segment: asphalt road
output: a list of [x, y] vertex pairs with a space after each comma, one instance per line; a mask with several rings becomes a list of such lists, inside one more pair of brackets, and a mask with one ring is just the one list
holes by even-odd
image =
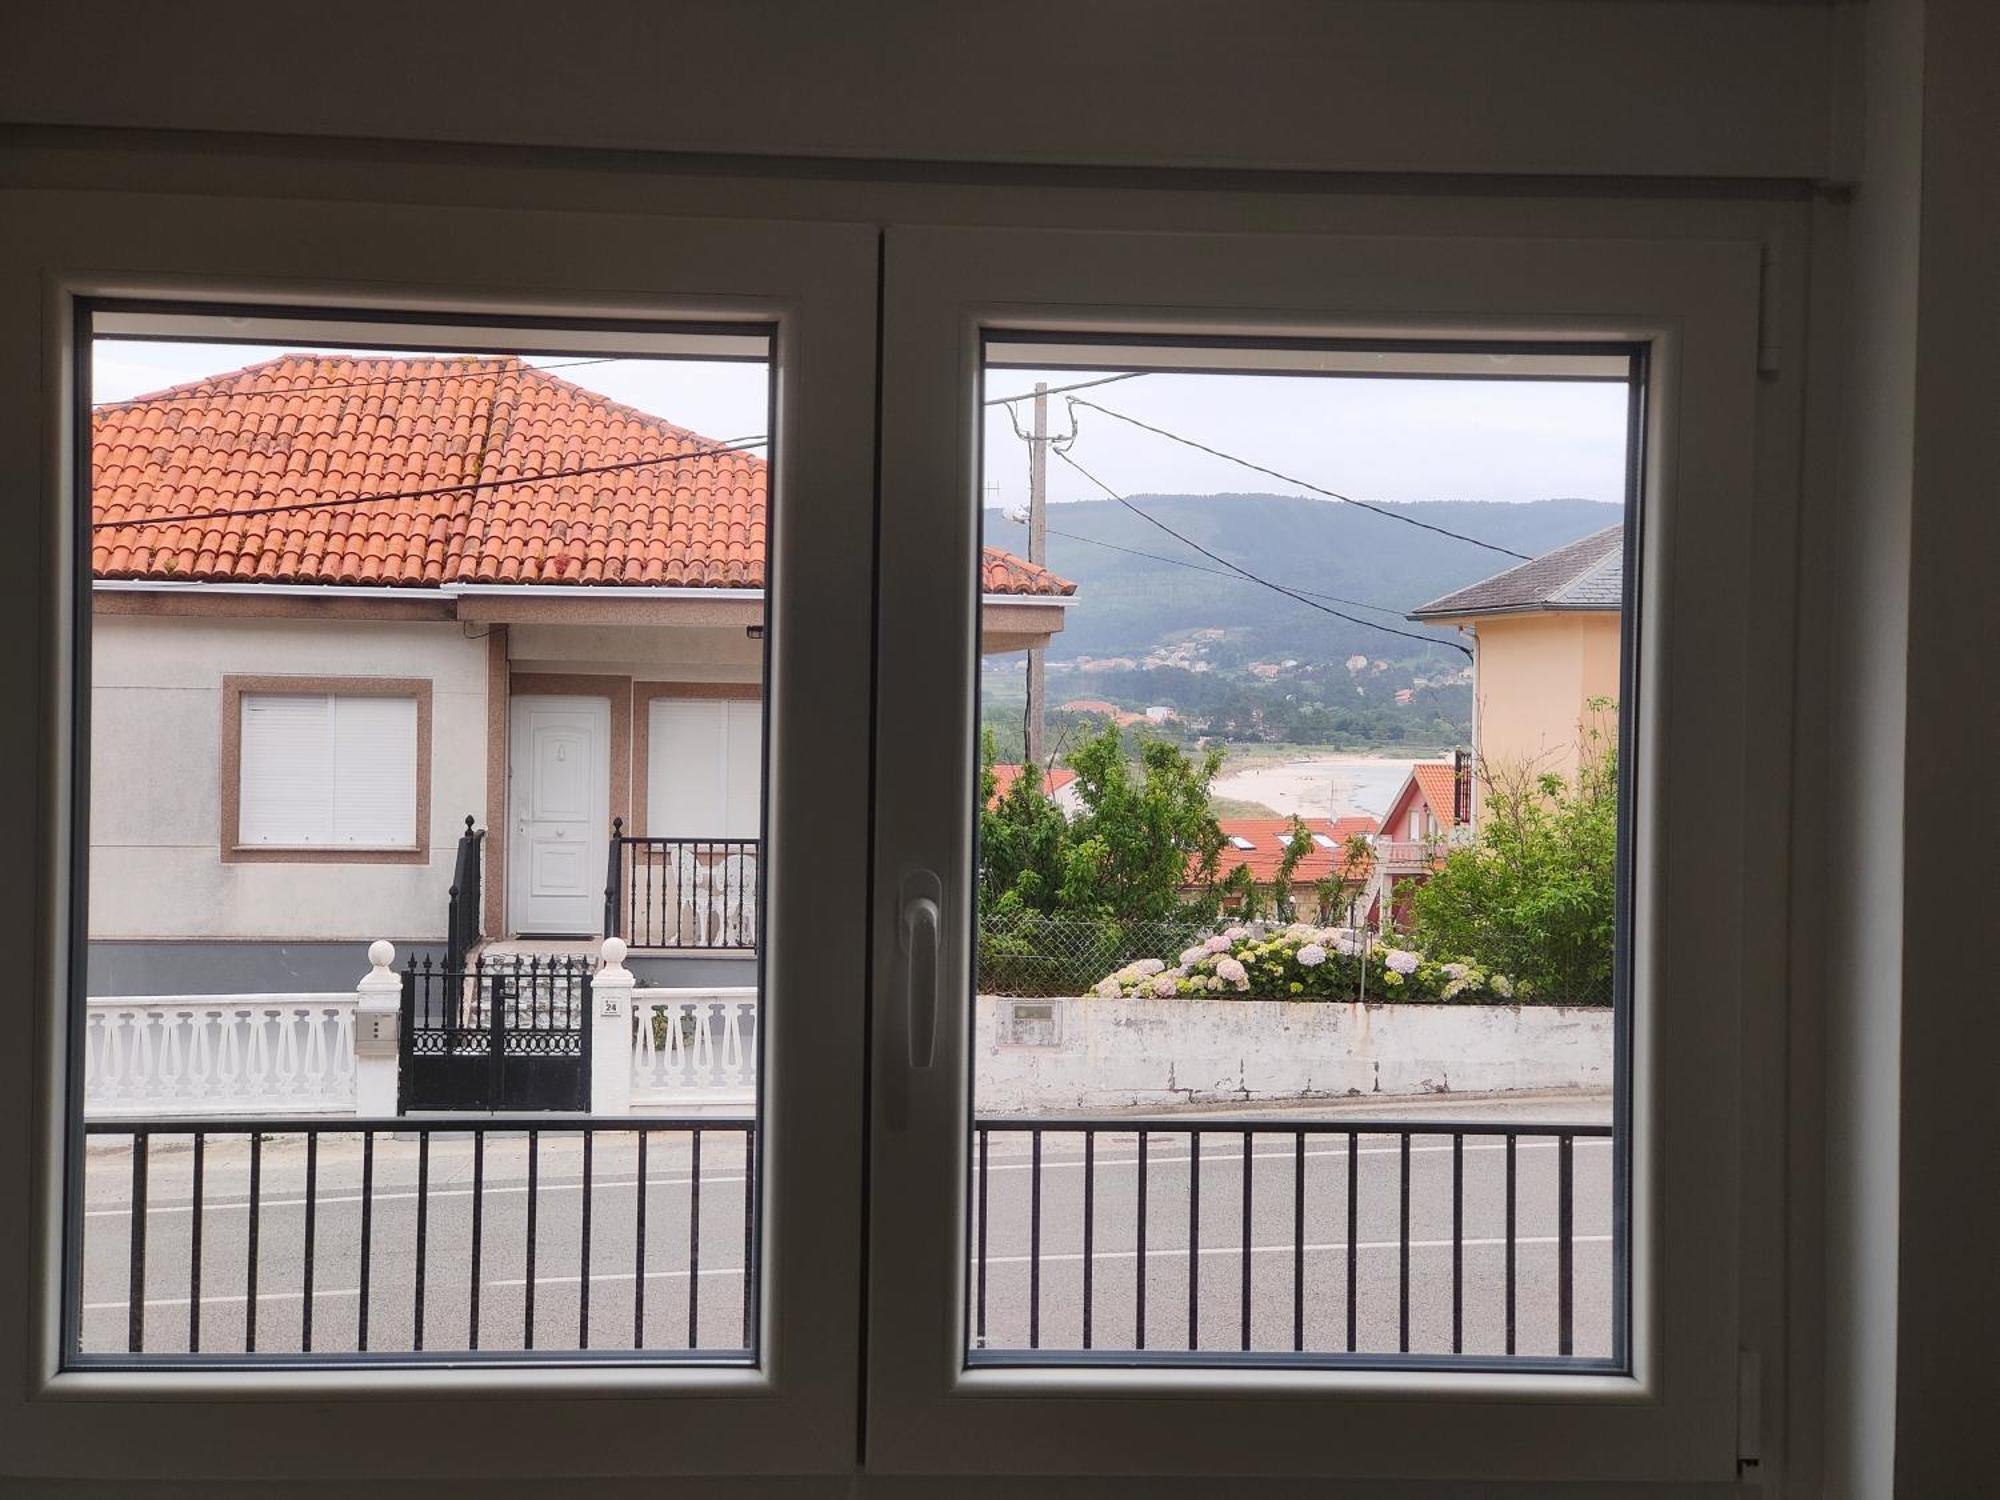
[[[745, 1340], [745, 1172], [740, 1137], [709, 1131], [702, 1139], [698, 1204], [689, 1138], [659, 1133], [649, 1140], [642, 1254], [634, 1140], [604, 1133], [592, 1145], [587, 1308], [582, 1293], [585, 1224], [582, 1149], [575, 1135], [547, 1134], [539, 1142], [532, 1197], [525, 1137], [489, 1139], [480, 1162], [469, 1137], [435, 1137], [426, 1167], [414, 1140], [376, 1140], [367, 1272], [367, 1348], [390, 1352], [418, 1347], [437, 1353], [469, 1349], [484, 1350], [614, 1348], [740, 1350]], [[1045, 1135], [1038, 1175], [1027, 1135], [995, 1131], [987, 1157], [984, 1320], [978, 1320], [978, 1258], [968, 1268], [977, 1344], [990, 1350], [1084, 1347], [1084, 1170], [1080, 1139]], [[313, 1169], [311, 1299], [306, 1298], [307, 1150], [300, 1139], [269, 1139], [262, 1147], [256, 1225], [255, 1349], [265, 1353], [304, 1348], [308, 1305], [313, 1351], [354, 1351], [362, 1337], [362, 1149], [358, 1140], [326, 1136]], [[248, 1143], [215, 1138], [204, 1151], [198, 1304], [192, 1297], [192, 1154], [184, 1142], [157, 1141], [148, 1160], [143, 1330], [146, 1351], [243, 1351], [250, 1331]], [[1296, 1147], [1291, 1136], [1259, 1138], [1253, 1148], [1249, 1221], [1252, 1349], [1291, 1350], [1299, 1317], [1308, 1351], [1347, 1349], [1347, 1146], [1345, 1136], [1307, 1137], [1303, 1234], [1295, 1221]], [[1452, 1120], [1570, 1123], [1604, 1118], [1604, 1101], [1564, 1099], [1396, 1108], [1447, 1133], [1415, 1138], [1410, 1151], [1409, 1348], [1446, 1353], [1453, 1344]], [[1091, 1175], [1090, 1346], [1118, 1350], [1137, 1345], [1137, 1139], [1121, 1121], [1097, 1138]], [[1394, 1137], [1364, 1136], [1357, 1146], [1354, 1323], [1358, 1350], [1396, 1351], [1402, 1320], [1401, 1146]], [[1235, 1132], [1203, 1140], [1196, 1286], [1198, 1345], [1207, 1351], [1242, 1347], [1243, 1141]], [[123, 1352], [130, 1340], [131, 1156], [115, 1139], [92, 1149], [86, 1172], [84, 1349]], [[1148, 1138], [1144, 1343], [1150, 1350], [1188, 1347], [1190, 1178], [1187, 1137], [1169, 1132]], [[1468, 1136], [1463, 1147], [1462, 1348], [1473, 1353], [1505, 1349], [1505, 1145]], [[1520, 1353], [1557, 1352], [1557, 1148], [1525, 1138], [1517, 1147], [1515, 1345]], [[1583, 1139], [1574, 1154], [1574, 1353], [1610, 1352], [1610, 1149]], [[1354, 1118], [1353, 1108], [1245, 1113], [1246, 1125], [1297, 1117]], [[534, 1262], [527, 1263], [532, 1202]]]

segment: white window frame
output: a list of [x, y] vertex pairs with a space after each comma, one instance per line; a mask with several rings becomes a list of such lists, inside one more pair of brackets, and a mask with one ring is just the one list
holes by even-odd
[[[1750, 588], [1760, 261], [1755, 242], [1184, 235], [913, 228], [889, 232], [884, 313], [882, 533], [878, 695], [875, 1050], [873, 1106], [868, 1426], [870, 1463], [888, 1471], [1316, 1475], [1433, 1480], [1728, 1481], [1737, 1475], [1738, 1342], [1761, 1293], [1740, 1246], [1773, 1230], [1780, 1208], [1749, 1224], [1742, 1081], [1784, 1076], [1783, 1054], [1754, 1044], [1783, 998], [1751, 983], [1783, 938], [1784, 852], [1751, 843], [1742, 816], [1759, 749], [1744, 644], [1758, 628], [1789, 629]], [[973, 780], [980, 366], [984, 330], [1091, 333], [1621, 340], [1647, 346], [1649, 366], [1635, 795], [1634, 990], [1631, 1045], [1633, 1364], [1630, 1376], [965, 1367], [964, 1311]], [[905, 899], [942, 891], [933, 1063], [920, 1068], [924, 968], [899, 955]]]
[[[312, 1479], [340, 1484], [421, 1473], [515, 1481], [556, 1476], [839, 1471], [854, 1461], [860, 1267], [866, 804], [823, 788], [865, 785], [870, 621], [871, 537], [877, 236], [870, 228], [395, 204], [13, 191], [0, 202], [0, 369], [19, 398], [0, 409], [0, 443], [24, 506], [36, 496], [40, 539], [0, 557], [0, 610], [10, 611], [33, 732], [9, 738], [18, 783], [35, 789], [35, 898], [14, 905], [16, 951], [35, 954], [34, 1045], [5, 1049], [0, 1091], [28, 1126], [0, 1156], [0, 1195], [30, 1213], [35, 1231], [0, 1238], [0, 1280], [14, 1290], [0, 1315], [0, 1347], [16, 1354], [0, 1387], [0, 1444], [9, 1472], [93, 1478], [128, 1487], [143, 1480]], [[120, 1371], [63, 1369], [64, 1180], [79, 1092], [71, 997], [85, 897], [89, 591], [78, 571], [76, 473], [89, 456], [77, 372], [80, 301], [88, 298], [432, 315], [439, 324], [548, 318], [585, 330], [633, 319], [771, 325], [779, 390], [773, 456], [768, 776], [762, 1077], [785, 1080], [762, 1100], [759, 1364], [753, 1368], [673, 1365]]]

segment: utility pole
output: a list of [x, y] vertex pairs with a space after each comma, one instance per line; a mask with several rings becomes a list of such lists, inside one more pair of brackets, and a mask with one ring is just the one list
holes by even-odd
[[[1047, 382], [1037, 382], [1034, 389], [1032, 432], [1029, 445], [1028, 561], [1038, 566], [1046, 566], [1047, 390]], [[1024, 760], [1043, 768], [1046, 711], [1044, 676], [1044, 649], [1030, 648], [1026, 671], [1026, 699], [1024, 719]]]

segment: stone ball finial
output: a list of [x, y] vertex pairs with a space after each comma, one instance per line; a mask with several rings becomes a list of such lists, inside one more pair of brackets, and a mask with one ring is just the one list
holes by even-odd
[[392, 943], [386, 940], [375, 940], [368, 949], [369, 960], [376, 969], [389, 969], [393, 964], [396, 951]]
[[621, 938], [613, 936], [605, 940], [602, 947], [602, 957], [608, 967], [617, 968], [621, 967], [628, 952], [628, 944]]

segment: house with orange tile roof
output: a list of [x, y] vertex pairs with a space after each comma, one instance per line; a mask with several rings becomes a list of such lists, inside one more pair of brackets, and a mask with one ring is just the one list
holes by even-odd
[[[1377, 821], [1368, 816], [1346, 816], [1339, 818], [1299, 817], [1310, 844], [1292, 871], [1293, 900], [1300, 915], [1330, 921], [1341, 914], [1336, 911], [1314, 911], [1315, 891], [1321, 882], [1332, 879], [1345, 883], [1366, 873], [1349, 868], [1347, 842], [1356, 835], [1371, 837], [1377, 832]], [[1245, 817], [1217, 819], [1224, 841], [1217, 869], [1217, 880], [1227, 879], [1239, 868], [1247, 871], [1258, 892], [1268, 900], [1275, 893], [1277, 876], [1294, 833], [1294, 820], [1289, 817]], [[1185, 888], [1192, 894], [1197, 888], [1192, 884]]]
[[[763, 628], [770, 471], [762, 456], [677, 426], [513, 357], [374, 358], [297, 353], [102, 408], [94, 414], [91, 449], [93, 616], [92, 992], [146, 988], [308, 990], [351, 984], [356, 944], [384, 936], [420, 947], [447, 942], [448, 894], [458, 884], [459, 929], [491, 938], [600, 936], [613, 925], [635, 945], [712, 963], [750, 950], [761, 812]], [[1062, 626], [1075, 586], [1026, 560], [989, 547], [982, 556], [982, 648], [993, 654], [1046, 645]]]
[[[1050, 767], [1041, 773], [1040, 790], [1069, 818], [1074, 819], [1085, 810], [1078, 784], [1077, 772], [1066, 767]], [[992, 768], [995, 778], [995, 791], [988, 803], [989, 809], [997, 804], [1017, 782], [1023, 767], [1018, 763], [996, 763]]]
[[1471, 757], [1461, 750], [1450, 760], [1416, 763], [1385, 811], [1374, 845], [1374, 860], [1363, 900], [1372, 926], [1386, 920], [1399, 929], [1407, 925], [1409, 897], [1452, 847], [1470, 835], [1472, 815]]

